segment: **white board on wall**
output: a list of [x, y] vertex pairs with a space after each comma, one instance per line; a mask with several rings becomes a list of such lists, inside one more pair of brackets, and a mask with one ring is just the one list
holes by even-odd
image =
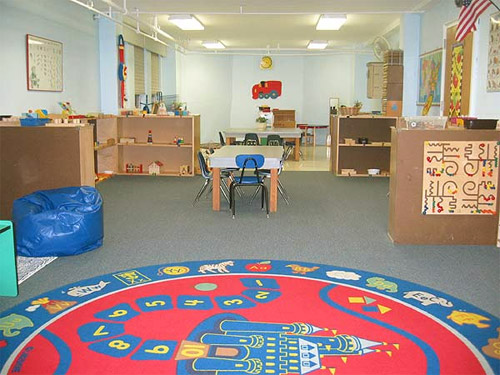
[[40, 37], [27, 34], [26, 43], [27, 49], [27, 84], [28, 90], [47, 91], [63, 91], [63, 44], [59, 42]]

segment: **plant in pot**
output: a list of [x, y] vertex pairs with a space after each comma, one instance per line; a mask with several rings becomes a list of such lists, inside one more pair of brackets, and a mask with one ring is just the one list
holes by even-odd
[[267, 119], [265, 117], [261, 116], [256, 119], [256, 125], [258, 129], [263, 130], [267, 127]]
[[358, 115], [362, 107], [363, 103], [357, 100], [356, 99], [354, 106], [354, 115]]

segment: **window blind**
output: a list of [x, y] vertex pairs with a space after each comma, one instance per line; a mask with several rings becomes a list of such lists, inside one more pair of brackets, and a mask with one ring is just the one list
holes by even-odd
[[145, 94], [144, 63], [144, 49], [140, 47], [134, 46], [134, 75], [135, 91], [135, 95]]
[[159, 55], [155, 53], [151, 53], [151, 86], [150, 84], [151, 89], [151, 93], [153, 96], [156, 92], [161, 91], [160, 84], [160, 62]]

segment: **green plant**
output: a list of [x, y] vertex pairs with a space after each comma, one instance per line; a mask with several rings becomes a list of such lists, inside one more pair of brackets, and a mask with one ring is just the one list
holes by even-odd
[[180, 102], [176, 102], [174, 101], [172, 105], [174, 111], [175, 110], [182, 110], [185, 104], [186, 103]]
[[264, 117], [261, 116], [257, 118], [256, 121], [258, 123], [266, 123], [267, 121], [268, 120]]
[[361, 108], [363, 104], [361, 101], [356, 100], [354, 106], [354, 107]]

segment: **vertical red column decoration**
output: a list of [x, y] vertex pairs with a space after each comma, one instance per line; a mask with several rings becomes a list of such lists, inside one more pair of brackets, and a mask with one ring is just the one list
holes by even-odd
[[120, 81], [120, 102], [121, 108], [124, 108], [125, 101], [127, 101], [125, 89], [125, 80], [127, 76], [127, 68], [125, 64], [124, 50], [125, 46], [123, 36], [121, 33], [118, 37], [119, 59], [118, 77]]

